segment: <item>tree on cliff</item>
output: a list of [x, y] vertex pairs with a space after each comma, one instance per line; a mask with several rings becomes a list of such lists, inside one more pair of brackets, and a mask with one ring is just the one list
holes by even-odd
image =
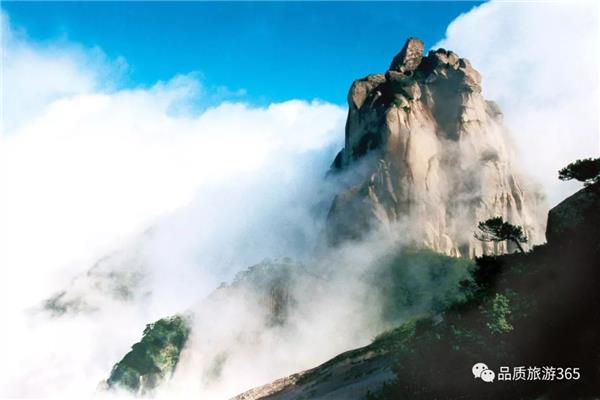
[[513, 242], [524, 255], [524, 250], [520, 244], [527, 242], [527, 237], [524, 235], [522, 227], [514, 225], [504, 221], [502, 217], [494, 217], [478, 223], [479, 232], [474, 232], [474, 237], [480, 241], [489, 242], [498, 242], [507, 240]]
[[600, 182], [600, 158], [589, 158], [587, 159], [582, 159], [574, 161], [564, 168], [559, 171], [559, 179], [565, 181], [575, 179], [584, 183], [586, 187], [596, 182]]

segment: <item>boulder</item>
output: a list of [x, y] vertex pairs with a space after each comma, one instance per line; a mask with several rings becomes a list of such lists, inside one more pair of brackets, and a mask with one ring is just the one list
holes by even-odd
[[400, 52], [394, 58], [388, 70], [406, 73], [410, 73], [417, 69], [421, 61], [424, 49], [424, 44], [420, 39], [414, 38], [409, 38]]

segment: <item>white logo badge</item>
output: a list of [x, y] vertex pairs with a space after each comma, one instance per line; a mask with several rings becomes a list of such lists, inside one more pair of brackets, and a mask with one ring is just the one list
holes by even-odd
[[475, 379], [480, 378], [482, 379], [482, 381], [490, 383], [494, 381], [495, 377], [495, 373], [487, 367], [487, 365], [483, 363], [477, 363], [473, 365], [472, 370]]

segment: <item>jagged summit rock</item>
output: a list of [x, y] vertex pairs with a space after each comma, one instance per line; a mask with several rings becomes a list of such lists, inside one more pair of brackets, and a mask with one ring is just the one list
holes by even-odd
[[335, 158], [332, 167], [337, 172], [353, 170], [358, 171], [345, 189], [336, 196], [329, 212], [327, 231], [329, 243], [336, 244], [349, 239], [358, 239], [373, 229], [383, 229], [412, 240], [418, 244], [449, 255], [468, 256], [513, 251], [507, 243], [482, 243], [472, 238], [477, 222], [493, 216], [501, 216], [512, 223], [523, 226], [531, 244], [543, 241], [545, 208], [540, 191], [515, 170], [512, 159], [513, 151], [499, 106], [481, 95], [481, 77], [469, 61], [446, 49], [436, 49], [423, 56], [423, 41], [411, 37], [384, 74], [373, 74], [353, 82], [348, 95], [349, 110], [345, 132], [345, 146]]
[[424, 43], [420, 39], [411, 37], [407, 41], [399, 54], [395, 56], [390, 66], [389, 70], [393, 71], [410, 73], [418, 67], [422, 58], [424, 47]]

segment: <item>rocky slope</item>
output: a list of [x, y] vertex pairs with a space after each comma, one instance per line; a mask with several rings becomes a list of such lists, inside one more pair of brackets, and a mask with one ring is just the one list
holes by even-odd
[[[294, 292], [291, 286], [301, 280], [313, 281], [314, 277], [307, 273], [303, 265], [287, 259], [276, 261], [264, 261], [238, 273], [231, 283], [223, 284], [184, 315], [178, 315], [161, 319], [147, 326], [140, 341], [132, 346], [131, 350], [119, 361], [114, 365], [109, 377], [101, 386], [101, 390], [123, 389], [141, 396], [153, 395], [160, 386], [171, 379], [186, 346], [194, 339], [190, 333], [192, 329], [217, 324], [214, 320], [193, 321], [207, 314], [214, 318], [238, 308], [242, 315], [244, 311], [253, 312], [253, 318], [262, 329], [276, 329], [284, 323], [295, 304]], [[196, 372], [199, 380], [208, 381], [218, 379], [218, 371], [226, 362], [229, 348], [220, 349], [216, 338], [208, 332], [197, 332], [197, 338], [209, 343], [202, 355], [203, 370]], [[240, 341], [247, 340], [251, 342], [256, 339], [261, 332], [255, 327], [246, 326], [241, 318], [235, 326], [230, 326], [230, 332], [217, 332], [218, 336], [237, 335], [236, 340]], [[241, 310], [243, 305], [247, 305], [247, 309]]]
[[423, 58], [423, 42], [412, 37], [392, 62], [387, 73], [370, 75], [353, 83], [348, 94], [349, 111], [346, 126], [344, 149], [335, 158], [332, 168], [348, 187], [336, 196], [330, 210], [327, 234], [330, 243], [336, 244], [349, 239], [359, 239], [372, 229], [382, 229], [402, 237], [410, 237], [416, 244], [453, 256], [473, 256], [504, 253], [513, 250], [508, 243], [480, 243], [471, 236], [477, 222], [493, 216], [500, 216], [513, 223], [523, 226], [532, 243], [543, 242], [543, 217], [540, 192], [517, 174], [511, 160], [512, 149], [499, 107], [482, 96], [481, 77], [469, 61], [443, 49], [431, 51]]
[[[597, 366], [600, 361], [597, 345], [600, 335], [597, 328], [600, 321], [600, 298], [597, 288], [600, 283], [600, 271], [597, 266], [600, 255], [600, 182], [581, 190], [552, 209], [548, 216], [548, 242], [528, 253], [477, 258], [478, 268], [473, 272], [475, 286], [465, 287], [468, 301], [459, 302], [437, 317], [416, 318], [381, 336], [368, 346], [344, 353], [313, 369], [297, 373], [238, 395], [234, 400], [365, 399], [375, 400], [422, 399], [551, 399], [596, 399], [600, 393], [600, 371]], [[477, 361], [483, 361], [497, 373], [500, 366], [552, 366], [564, 368], [577, 367], [582, 373], [581, 378], [554, 382], [540, 379], [527, 382], [495, 382], [492, 386], [472, 378], [471, 367]]]
[[[222, 285], [209, 296], [191, 309], [185, 317], [167, 318], [149, 326], [142, 339], [114, 368], [104, 388], [122, 388], [141, 395], [153, 395], [168, 381], [177, 386], [177, 380], [189, 373], [209, 391], [225, 382], [229, 385], [247, 378], [248, 372], [241, 376], [235, 366], [252, 364], [272, 366], [275, 362], [285, 366], [288, 373], [306, 368], [316, 359], [323, 360], [345, 350], [365, 343], [382, 331], [423, 313], [436, 313], [464, 297], [459, 288], [459, 283], [467, 279], [474, 265], [472, 260], [441, 255], [430, 250], [404, 248], [385, 253], [353, 279], [347, 270], [339, 280], [331, 276], [332, 270], [339, 270], [339, 264], [331, 264], [329, 271], [326, 263], [305, 266], [285, 259], [274, 262], [264, 262], [239, 273], [231, 283]], [[353, 393], [365, 384], [364, 376], [372, 376], [370, 382], [383, 382], [391, 377], [390, 360], [382, 357], [378, 369], [363, 370], [366, 361], [380, 356], [379, 350], [353, 352], [338, 359], [345, 370], [336, 384], [342, 393]], [[227, 390], [228, 395], [234, 395], [258, 383], [273, 380], [277, 374], [240, 386], [238, 391]], [[276, 383], [275, 387], [308, 378], [309, 374], [303, 378], [297, 375]], [[349, 340], [337, 329], [340, 325], [361, 340]], [[313, 354], [303, 361], [287, 360], [301, 354]], [[271, 358], [266, 352], [280, 353], [282, 358]], [[324, 342], [323, 337], [332, 338], [338, 343]], [[321, 356], [325, 350], [329, 356]], [[288, 366], [293, 362], [297, 367]]]
[[[246, 400], [269, 399], [287, 400], [300, 399], [359, 399], [363, 398], [373, 391], [394, 378], [393, 367], [394, 359], [391, 355], [390, 341], [383, 335], [372, 344], [364, 347], [346, 352], [315, 368], [297, 373], [277, 380], [271, 383], [255, 388], [236, 396], [231, 400]], [[408, 324], [402, 328], [406, 330], [414, 329], [414, 325]]]

